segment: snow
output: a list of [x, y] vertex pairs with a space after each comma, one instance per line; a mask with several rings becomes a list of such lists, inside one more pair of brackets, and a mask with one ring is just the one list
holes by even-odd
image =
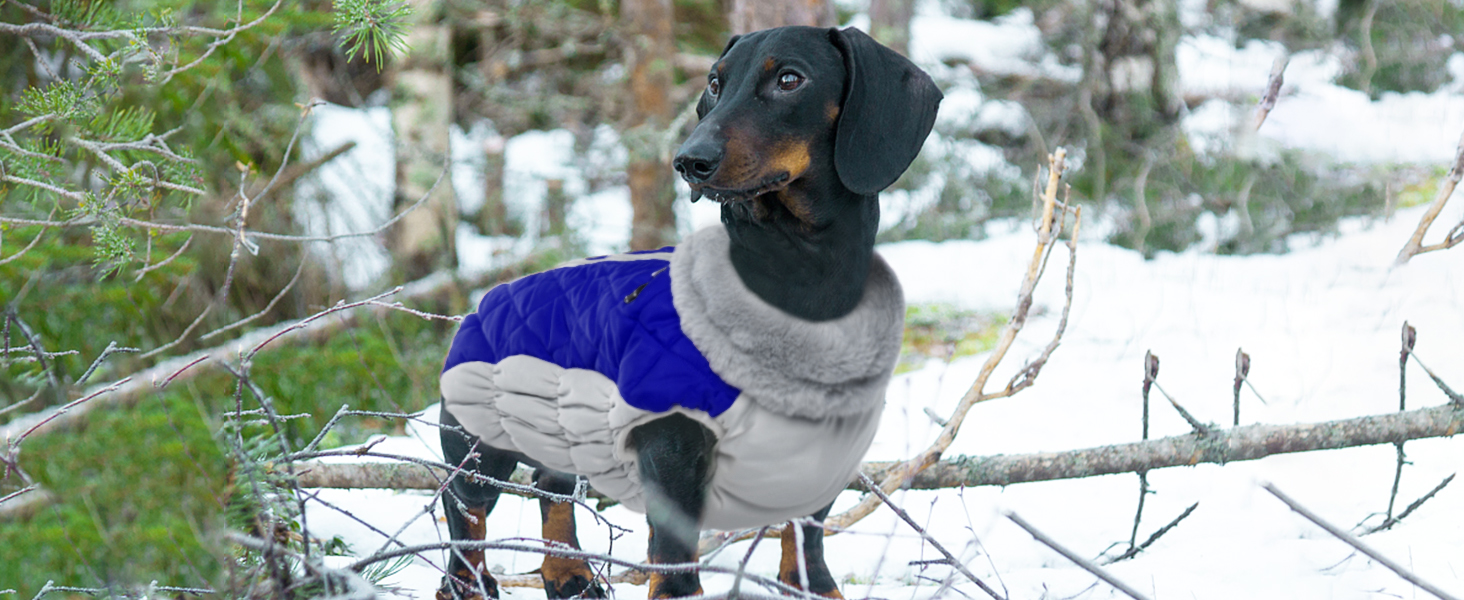
[[[1241, 347], [1253, 357], [1251, 380], [1266, 402], [1244, 390], [1242, 424], [1310, 422], [1389, 412], [1397, 407], [1397, 346], [1404, 320], [1419, 328], [1417, 355], [1457, 387], [1463, 384], [1464, 348], [1455, 342], [1464, 325], [1464, 262], [1449, 253], [1423, 254], [1399, 270], [1388, 266], [1419, 217], [1421, 208], [1400, 211], [1390, 223], [1353, 221], [1344, 235], [1283, 256], [1224, 257], [1198, 252], [1163, 254], [1150, 262], [1133, 252], [1093, 242], [1080, 243], [1073, 312], [1063, 343], [1031, 391], [975, 407], [949, 454], [1008, 454], [1071, 449], [1138, 440], [1143, 355], [1150, 350], [1162, 358], [1159, 385], [1203, 421], [1229, 424], [1234, 351]], [[1411, 586], [1304, 521], [1257, 486], [1268, 480], [1341, 527], [1376, 520], [1386, 503], [1394, 467], [1394, 448], [1381, 446], [1266, 458], [1262, 461], [1155, 470], [1139, 534], [1141, 540], [1197, 501], [1195, 514], [1138, 558], [1111, 566], [1114, 575], [1156, 597], [1361, 598], [1414, 595]], [[902, 492], [895, 500], [980, 576], [1018, 597], [1108, 598], [1117, 593], [1045, 548], [1000, 515], [1014, 510], [1077, 552], [1090, 557], [1129, 537], [1137, 491], [1136, 477], [1129, 474], [994, 488]], [[980, 241], [902, 242], [878, 249], [900, 275], [909, 303], [947, 303], [978, 310], [1009, 311], [1034, 238], [1025, 227]], [[938, 555], [883, 508], [847, 533], [828, 540], [828, 561], [850, 596], [928, 597], [949, 569], [907, 563]], [[947, 363], [937, 360], [892, 381], [881, 431], [867, 459], [903, 458], [928, 445], [938, 429], [922, 409], [948, 414], [986, 359], [984, 354]], [[1369, 536], [1367, 541], [1438, 586], [1464, 592], [1464, 524], [1460, 491], [1447, 489], [1393, 530]], [[424, 544], [446, 536], [443, 526], [421, 515], [431, 495], [417, 492], [327, 490], [323, 497], [388, 532], [415, 516], [402, 541]], [[1464, 438], [1411, 441], [1399, 499], [1401, 507], [1459, 468]], [[1063, 249], [1036, 295], [1037, 313], [993, 380], [1000, 383], [1047, 342], [1061, 308]], [[493, 538], [537, 537], [538, 511], [534, 503], [505, 495], [488, 522]], [[313, 507], [308, 522], [321, 535], [341, 535], [363, 554], [381, 545], [382, 537], [328, 509]], [[603, 516], [635, 532], [614, 541], [614, 555], [635, 561], [644, 558], [643, 518], [614, 507]], [[410, 436], [386, 439], [377, 451], [433, 456], [435, 431], [414, 424]], [[420, 559], [392, 582], [421, 596], [436, 587], [440, 573]], [[1409, 370], [1409, 407], [1439, 405], [1447, 400], [1417, 366]], [[1190, 428], [1154, 393], [1151, 436], [1178, 435]], [[588, 551], [610, 550], [607, 530], [581, 509], [581, 540]], [[538, 567], [534, 556], [498, 551], [488, 561], [512, 574]], [[765, 543], [748, 566], [752, 573], [776, 576], [778, 546]], [[731, 567], [747, 552], [745, 541], [726, 550], [712, 562]], [[704, 576], [707, 591], [727, 589], [730, 577]], [[645, 592], [635, 586], [616, 586], [616, 596], [639, 597]], [[538, 590], [510, 589], [509, 597], [538, 597]], [[858, 495], [846, 492], [834, 511], [853, 505]], [[979, 598], [980, 592], [958, 578], [956, 589]], [[1455, 223], [1464, 213], [1458, 206], [1440, 220]]]
[[[1093, 241], [1079, 243], [1071, 319], [1061, 345], [1032, 389], [975, 407], [947, 456], [1048, 452], [1138, 440], [1143, 356], [1151, 351], [1162, 359], [1158, 384], [1202, 421], [1229, 425], [1235, 351], [1242, 348], [1252, 356], [1251, 389], [1242, 391], [1242, 424], [1312, 422], [1385, 413], [1397, 409], [1399, 332], [1405, 320], [1419, 330], [1416, 354], [1456, 389], [1464, 388], [1464, 256], [1460, 249], [1418, 256], [1401, 269], [1390, 265], [1422, 214], [1419, 207], [1400, 210], [1389, 220], [1351, 218], [1336, 237], [1308, 237], [1290, 254], [1237, 257], [1208, 254], [1206, 245], [1146, 261], [1139, 254]], [[1376, 446], [1153, 471], [1138, 538], [1142, 540], [1197, 501], [1194, 514], [1138, 557], [1107, 567], [1115, 576], [1155, 598], [1371, 599], [1424, 597], [1419, 590], [1299, 517], [1258, 486], [1269, 481], [1336, 525], [1375, 524], [1386, 507], [1395, 466], [1395, 449]], [[1464, 122], [1464, 56], [1450, 62], [1457, 84], [1431, 94], [1385, 94], [1378, 102], [1332, 84], [1338, 63], [1323, 52], [1293, 55], [1282, 98], [1257, 136], [1242, 135], [1280, 46], [1254, 41], [1239, 49], [1217, 36], [1195, 35], [1182, 40], [1179, 57], [1184, 92], [1218, 97], [1189, 112], [1184, 125], [1200, 152], [1302, 150], [1357, 164], [1448, 164]], [[1137, 476], [1126, 474], [1085, 479], [954, 490], [900, 492], [894, 500], [981, 578], [1012, 598], [1113, 598], [1120, 594], [1036, 541], [1001, 515], [1013, 510], [1082, 556], [1095, 557], [1130, 538], [1138, 492]], [[976, 310], [1010, 312], [1034, 239], [1027, 222], [992, 225], [983, 241], [903, 242], [878, 248], [900, 276], [909, 303], [943, 303]], [[624, 249], [631, 210], [623, 184], [590, 192], [569, 131], [529, 132], [506, 141], [510, 209], [535, 223], [547, 178], [561, 178], [576, 201], [569, 218], [595, 253]], [[884, 507], [826, 544], [828, 560], [847, 597], [929, 598], [947, 577], [969, 598], [986, 596], [946, 566], [909, 564], [939, 555]], [[962, 59], [990, 73], [1071, 77], [1046, 55], [1028, 10], [991, 23], [943, 17], [926, 2], [915, 20], [911, 54], [933, 72], [953, 73], [938, 61]], [[905, 458], [929, 445], [939, 428], [924, 412], [948, 415], [987, 358], [980, 354], [948, 362], [935, 360], [892, 381], [883, 423], [868, 460]], [[1455, 484], [1393, 529], [1365, 537], [1367, 542], [1433, 584], [1464, 595], [1464, 493]], [[433, 497], [421, 492], [323, 490], [320, 496], [385, 532], [401, 530], [407, 544], [446, 540], [446, 526], [424, 515]], [[1048, 342], [1062, 306], [1065, 250], [1058, 249], [1035, 299], [1034, 316], [992, 381], [998, 386]], [[1460, 468], [1464, 438], [1410, 441], [1398, 499], [1400, 509]], [[1026, 121], [1020, 106], [987, 101], [972, 78], [951, 77], [940, 127], [1013, 127]], [[643, 517], [613, 506], [602, 516], [633, 532], [614, 540], [586, 509], [577, 511], [583, 548], [643, 560], [646, 534]], [[311, 503], [307, 521], [316, 535], [341, 535], [362, 556], [383, 545], [384, 536], [328, 508]], [[531, 501], [505, 495], [486, 524], [492, 538], [538, 538], [538, 507]], [[430, 597], [440, 578], [441, 557], [430, 553], [387, 582], [405, 596]], [[974, 169], [1001, 174], [1013, 168], [996, 153], [936, 136], [926, 151], [965, 157]], [[435, 457], [435, 430], [413, 423], [406, 436], [384, 439], [376, 450]], [[681, 232], [718, 223], [715, 203], [688, 204], [685, 185], [678, 185], [677, 215]], [[1447, 400], [1416, 364], [1407, 367], [1409, 408], [1444, 404]], [[1152, 401], [1151, 436], [1186, 434], [1190, 428], [1155, 391]], [[460, 256], [522, 251], [524, 241], [482, 239], [469, 231], [458, 234]], [[594, 165], [608, 173], [623, 161], [612, 133], [596, 132]], [[488, 565], [523, 574], [540, 566], [536, 555], [489, 551]], [[752, 573], [776, 576], [778, 544], [763, 543], [748, 564]], [[925, 201], [922, 192], [886, 194], [886, 218]], [[1434, 226], [1438, 231], [1464, 219], [1464, 199], [1456, 198]], [[734, 566], [748, 550], [744, 541], [711, 558], [713, 565]], [[703, 575], [708, 593], [729, 589], [731, 576]], [[540, 589], [506, 588], [504, 598], [542, 598]], [[616, 597], [644, 597], [642, 586], [618, 585]], [[1085, 224], [1086, 240], [1100, 240], [1101, 218]], [[1213, 236], [1235, 225], [1222, 218], [1204, 225]], [[836, 513], [858, 500], [847, 492], [835, 506]]]
[[[310, 134], [303, 146], [304, 161], [311, 160], [347, 142], [356, 142], [353, 149], [322, 165], [312, 177], [304, 178], [299, 185], [299, 199], [293, 208], [307, 235], [320, 236], [373, 230], [391, 217], [392, 196], [395, 184], [390, 111], [382, 107], [352, 109], [330, 104], [321, 104], [312, 109]], [[390, 257], [380, 241], [365, 236], [337, 240], [327, 245], [314, 245], [311, 250], [327, 253], [331, 260], [340, 265], [344, 283], [352, 289], [361, 289], [373, 283], [390, 268]]]

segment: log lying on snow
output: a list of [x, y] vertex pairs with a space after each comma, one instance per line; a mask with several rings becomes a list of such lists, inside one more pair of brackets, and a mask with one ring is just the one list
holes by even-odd
[[[916, 475], [907, 487], [914, 489], [934, 489], [967, 486], [998, 485], [1077, 478], [1181, 466], [1254, 460], [1274, 455], [1401, 442], [1416, 439], [1453, 436], [1464, 430], [1464, 406], [1449, 404], [1402, 412], [1317, 423], [1285, 425], [1255, 425], [1180, 435], [1140, 442], [1058, 452], [947, 458]], [[350, 463], [303, 462], [298, 465], [302, 487], [329, 488], [439, 489], [446, 471], [419, 465], [394, 462]], [[862, 469], [877, 481], [895, 462], [867, 462]], [[527, 476], [522, 470], [515, 473], [514, 482], [527, 483]], [[852, 481], [849, 489], [863, 491], [863, 487]]]

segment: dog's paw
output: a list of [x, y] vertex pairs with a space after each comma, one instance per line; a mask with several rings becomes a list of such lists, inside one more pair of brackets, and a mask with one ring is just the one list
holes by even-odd
[[451, 574], [444, 576], [441, 584], [435, 596], [436, 600], [486, 600], [499, 598], [499, 592], [496, 580], [485, 571], [479, 573], [481, 580], [468, 570], [461, 569]]
[[574, 598], [607, 598], [604, 590], [595, 579], [594, 573], [585, 561], [551, 556], [546, 556], [540, 571], [547, 598], [551, 600]]
[[653, 600], [671, 598], [678, 598], [702, 595], [704, 593], [699, 581], [699, 577], [694, 573], [651, 573], [648, 580], [648, 598]]

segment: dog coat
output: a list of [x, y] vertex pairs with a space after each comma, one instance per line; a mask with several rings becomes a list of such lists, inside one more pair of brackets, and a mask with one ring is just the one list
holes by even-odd
[[682, 414], [705, 425], [717, 438], [701, 526], [718, 529], [754, 527], [812, 514], [827, 505], [851, 480], [875, 434], [903, 331], [904, 299], [895, 275], [881, 258], [874, 255], [862, 300], [849, 315], [830, 321], [809, 323], [764, 302], [744, 286], [731, 264], [728, 235], [720, 224], [694, 233], [676, 248], [579, 260], [493, 288], [464, 320], [452, 343], [440, 381], [444, 407], [486, 445], [522, 453], [552, 469], [583, 475], [596, 490], [641, 513], [646, 501], [629, 435], [634, 427], [671, 414]]

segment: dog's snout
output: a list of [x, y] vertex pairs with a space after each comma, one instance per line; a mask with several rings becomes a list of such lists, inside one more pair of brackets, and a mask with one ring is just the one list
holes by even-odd
[[711, 143], [691, 143], [697, 140], [690, 140], [688, 144], [684, 145], [678, 152], [673, 161], [673, 166], [683, 179], [690, 183], [702, 183], [710, 179], [717, 169], [722, 159], [722, 152]]

